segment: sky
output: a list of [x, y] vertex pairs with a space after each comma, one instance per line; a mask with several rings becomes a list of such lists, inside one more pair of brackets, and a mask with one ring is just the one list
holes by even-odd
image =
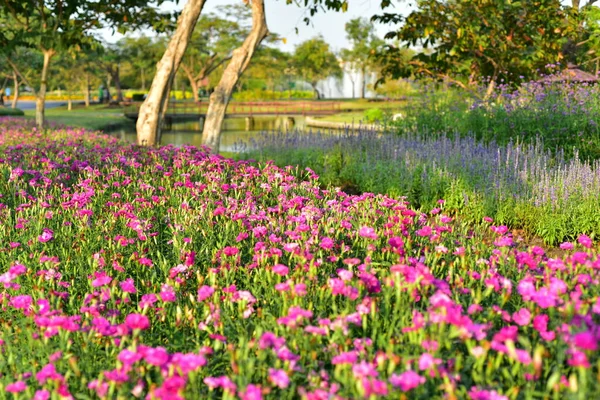
[[[307, 26], [303, 20], [308, 14], [305, 9], [294, 4], [287, 5], [285, 0], [265, 0], [265, 6], [269, 30], [278, 34], [286, 39], [287, 43], [279, 46], [282, 50], [292, 52], [297, 44], [321, 34], [330, 45], [334, 51], [349, 47], [344, 28], [345, 23], [354, 18], [361, 17], [369, 18], [375, 14], [380, 13], [380, 0], [349, 0], [349, 7], [347, 13], [328, 11], [322, 12], [312, 17], [311, 24]], [[207, 0], [203, 12], [214, 12], [220, 6], [239, 2], [242, 0]], [[408, 1], [392, 1], [392, 5], [384, 10], [387, 12], [396, 12], [406, 14], [409, 9]], [[114, 42], [121, 38], [121, 34], [112, 35], [110, 31], [104, 30], [101, 35], [109, 42]], [[186, 0], [180, 0], [179, 4], [169, 3], [161, 8], [167, 10], [182, 9]], [[377, 33], [381, 37], [390, 30], [391, 26], [381, 25], [376, 25]]]

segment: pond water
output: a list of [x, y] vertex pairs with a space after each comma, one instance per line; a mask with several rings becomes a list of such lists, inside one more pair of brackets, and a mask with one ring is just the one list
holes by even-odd
[[[224, 120], [220, 148], [220, 152], [234, 152], [236, 143], [243, 142], [247, 142], [253, 137], [257, 135], [261, 132], [267, 131], [293, 129], [305, 129], [305, 118], [301, 116], [287, 117], [278, 116], [280, 117], [254, 117], [254, 121], [249, 121], [245, 118], [227, 118]], [[162, 133], [162, 144], [185, 145], [201, 146], [202, 142], [202, 121], [182, 121], [173, 123], [171, 129], [167, 130]], [[124, 140], [134, 143], [136, 139], [135, 125], [131, 124], [131, 126], [117, 128], [106, 133]]]

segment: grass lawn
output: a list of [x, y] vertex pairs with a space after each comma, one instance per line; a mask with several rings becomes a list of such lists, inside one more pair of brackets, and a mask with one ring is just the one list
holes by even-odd
[[[63, 125], [77, 127], [85, 128], [89, 130], [102, 130], [109, 126], [114, 125], [132, 123], [131, 121], [124, 117], [122, 108], [109, 108], [105, 105], [90, 105], [90, 107], [76, 106], [70, 111], [65, 107], [54, 108], [46, 110], [46, 118], [48, 121]], [[35, 117], [35, 110], [27, 110], [24, 114], [28, 117]]]

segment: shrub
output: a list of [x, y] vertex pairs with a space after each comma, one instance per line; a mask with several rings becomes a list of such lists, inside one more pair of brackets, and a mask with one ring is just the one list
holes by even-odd
[[23, 116], [25, 112], [20, 109], [14, 109], [6, 107], [0, 107], [0, 116]]

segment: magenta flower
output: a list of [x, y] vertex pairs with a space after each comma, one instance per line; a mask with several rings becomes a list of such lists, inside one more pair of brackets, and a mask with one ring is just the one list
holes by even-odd
[[92, 282], [92, 286], [95, 287], [101, 287], [109, 284], [112, 280], [112, 278], [105, 273], [107, 272], [101, 271], [99, 272], [95, 272], [94, 274], [95, 278]]
[[127, 315], [125, 321], [125, 325], [129, 328], [133, 330], [137, 329], [142, 330], [148, 329], [150, 326], [149, 319], [145, 315], [134, 313]]
[[578, 243], [587, 248], [591, 248], [593, 244], [592, 240], [586, 235], [583, 234], [578, 237]]
[[425, 382], [425, 378], [413, 371], [407, 371], [399, 375], [393, 374], [389, 379], [390, 383], [395, 387], [399, 387], [403, 391], [408, 391], [413, 389], [419, 386]]
[[328, 250], [332, 249], [334, 246], [334, 240], [328, 237], [322, 237], [319, 246], [322, 248]]
[[38, 237], [38, 241], [42, 243], [45, 243], [53, 239], [54, 237], [54, 232], [51, 230], [47, 228], [44, 228], [41, 235], [39, 236]]
[[50, 392], [46, 390], [37, 390], [34, 395], [33, 400], [49, 400], [50, 398]]
[[7, 385], [5, 389], [7, 392], [12, 393], [17, 393], [25, 391], [27, 388], [26, 382], [22, 381], [17, 381], [15, 382]]
[[469, 392], [469, 398], [472, 400], [509, 400], [507, 396], [504, 396], [493, 390], [480, 390], [473, 386]]
[[205, 285], [203, 285], [203, 286], [199, 288], [197, 292], [198, 294], [198, 301], [201, 302], [207, 299], [212, 296], [215, 291], [213, 287]]
[[286, 266], [281, 264], [277, 264], [273, 266], [272, 271], [276, 274], [282, 276], [284, 276], [288, 274], [289, 272], [289, 268]]
[[11, 298], [10, 303], [14, 308], [19, 309], [23, 309], [24, 311], [28, 311], [31, 306], [32, 302], [32, 300], [31, 296], [27, 295], [19, 295]]
[[139, 263], [144, 266], [152, 267], [153, 265], [153, 263], [151, 259], [144, 257], [143, 257], [139, 259]]
[[377, 377], [378, 373], [374, 365], [365, 361], [363, 361], [354, 365], [352, 369], [353, 374], [356, 378]]
[[261, 400], [263, 399], [262, 392], [260, 386], [259, 386], [251, 384], [246, 387], [245, 391], [241, 392], [240, 395], [241, 400]]
[[341, 364], [355, 364], [358, 358], [358, 355], [356, 351], [352, 351], [348, 352], [344, 352], [332, 358], [332, 364], [336, 365]]
[[123, 281], [119, 283], [119, 285], [122, 291], [126, 293], [136, 293], [137, 291], [135, 287], [134, 282], [132, 278], [128, 278]]
[[269, 381], [276, 386], [282, 389], [284, 389], [288, 387], [290, 382], [289, 376], [287, 374], [284, 370], [269, 368]]
[[360, 228], [358, 233], [360, 237], [362, 237], [370, 239], [377, 239], [378, 237], [374, 229], [370, 227], [366, 227], [364, 226]]
[[146, 348], [144, 352], [144, 359], [148, 364], [160, 367], [167, 363], [169, 360], [169, 355], [166, 349], [162, 347], [157, 347], [155, 348]]
[[598, 348], [598, 339], [592, 332], [586, 331], [584, 332], [579, 332], [573, 336], [573, 342], [575, 345], [577, 347], [584, 350], [596, 351]]
[[531, 320], [531, 314], [528, 309], [525, 308], [521, 308], [521, 309], [513, 314], [513, 319], [515, 323], [521, 326], [525, 326], [529, 324]]
[[161, 285], [161, 290], [159, 294], [163, 302], [175, 302], [176, 300], [176, 295], [175, 291], [171, 285], [165, 284]]

